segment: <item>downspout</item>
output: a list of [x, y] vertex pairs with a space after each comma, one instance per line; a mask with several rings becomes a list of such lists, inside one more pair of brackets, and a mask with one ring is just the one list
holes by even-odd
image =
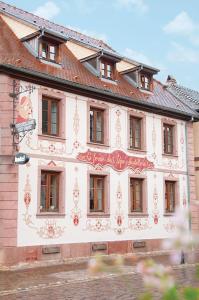
[[[187, 197], [188, 205], [189, 210], [190, 208], [190, 174], [188, 162], [189, 157], [188, 156], [188, 142], [187, 125], [187, 121], [185, 124], [185, 132], [186, 148], [186, 160], [187, 176], [187, 189], [188, 199]], [[191, 216], [189, 213], [189, 230], [191, 233]], [[193, 116], [190, 121], [193, 122]]]

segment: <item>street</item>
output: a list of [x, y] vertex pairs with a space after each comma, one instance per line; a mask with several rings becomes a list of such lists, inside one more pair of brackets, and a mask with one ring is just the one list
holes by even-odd
[[[18, 299], [27, 300], [31, 299], [40, 300], [47, 300], [82, 299], [101, 299], [99, 300], [114, 299], [126, 300], [131, 299], [139, 299], [139, 297], [144, 291], [141, 277], [136, 273], [135, 268], [127, 265], [123, 267], [122, 273], [118, 274], [105, 273], [102, 274], [90, 275], [86, 267], [86, 263], [81, 263], [81, 264], [53, 266], [14, 271], [4, 271], [0, 272], [0, 300], [14, 300]], [[184, 286], [188, 285], [195, 286], [199, 286], [199, 282], [195, 276], [195, 271], [196, 269], [194, 265], [182, 265], [180, 266], [174, 267], [174, 273], [178, 286]], [[157, 293], [154, 299], [160, 299]]]

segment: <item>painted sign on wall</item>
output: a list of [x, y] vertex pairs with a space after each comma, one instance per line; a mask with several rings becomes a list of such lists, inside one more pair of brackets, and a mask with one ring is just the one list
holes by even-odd
[[92, 151], [88, 150], [87, 152], [83, 153], [79, 153], [77, 157], [78, 160], [83, 161], [94, 166], [98, 166], [102, 167], [107, 165], [108, 166], [112, 167], [114, 170], [119, 171], [123, 171], [128, 168], [141, 171], [145, 169], [153, 169], [155, 165], [146, 158], [142, 158], [133, 156], [130, 156], [126, 154], [122, 151], [121, 150], [117, 150], [111, 153], [105, 153]]

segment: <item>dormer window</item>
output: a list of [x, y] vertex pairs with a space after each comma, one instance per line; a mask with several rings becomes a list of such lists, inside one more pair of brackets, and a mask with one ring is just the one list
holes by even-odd
[[57, 65], [61, 64], [60, 57], [60, 46], [67, 41], [67, 38], [57, 33], [56, 34], [47, 29], [43, 28], [21, 39], [21, 40], [31, 53], [32, 54], [43, 62], [49, 64], [47, 63], [52, 63]]
[[57, 62], [58, 54], [58, 45], [56, 45], [47, 41], [41, 41], [41, 45], [42, 49], [41, 54], [42, 58], [53, 62]]
[[151, 90], [152, 76], [147, 74], [140, 74], [140, 87], [145, 90]]
[[114, 70], [115, 64], [107, 60], [103, 60], [105, 59], [101, 60], [101, 74], [102, 78], [111, 79], [113, 80], [114, 78]]

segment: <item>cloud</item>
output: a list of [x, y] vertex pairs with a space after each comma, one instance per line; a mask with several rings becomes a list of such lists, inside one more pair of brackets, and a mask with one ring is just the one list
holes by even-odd
[[199, 51], [188, 47], [185, 47], [175, 42], [173, 42], [172, 45], [173, 49], [168, 53], [168, 60], [172, 61], [173, 62], [178, 62], [198, 64], [199, 62]]
[[199, 45], [199, 23], [195, 22], [194, 21], [185, 11], [183, 11], [179, 14], [171, 21], [163, 27], [164, 32], [168, 34], [179, 35], [179, 36], [188, 38], [188, 39], [192, 44]]
[[126, 48], [123, 53], [124, 55], [125, 56], [132, 59], [133, 60], [149, 65], [153, 65], [150, 59], [142, 53], [132, 49], [128, 48]]
[[47, 2], [37, 8], [33, 13], [34, 14], [40, 17], [50, 20], [52, 19], [60, 13], [60, 9], [54, 2], [50, 1]]
[[84, 29], [78, 28], [80, 27], [75, 27], [68, 25], [65, 26], [70, 29], [86, 35], [97, 39], [101, 40], [105, 42], [107, 42], [108, 38], [106, 34], [102, 33], [97, 33], [97, 32]]
[[147, 12], [149, 8], [147, 4], [146, 5], [145, 0], [117, 0], [117, 4], [121, 7], [123, 7], [129, 9], [133, 9], [142, 13], [146, 13]]

